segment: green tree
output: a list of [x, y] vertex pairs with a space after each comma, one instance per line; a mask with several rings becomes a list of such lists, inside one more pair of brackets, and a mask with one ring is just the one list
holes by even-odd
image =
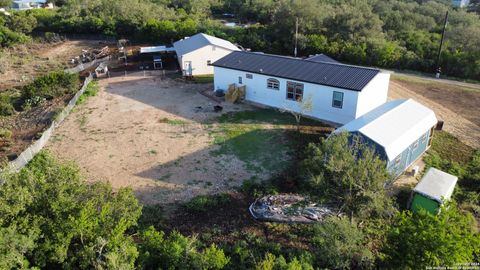
[[229, 258], [225, 256], [224, 252], [213, 245], [201, 251], [199, 247], [199, 241], [194, 237], [186, 237], [175, 231], [165, 238], [165, 232], [157, 231], [152, 226], [141, 233], [140, 253], [139, 262], [140, 267], [146, 269], [222, 269], [228, 264]]
[[387, 171], [385, 162], [379, 159], [374, 150], [369, 147], [366, 143], [362, 143], [360, 137], [352, 136], [345, 132], [332, 135], [328, 139], [324, 139], [318, 144], [310, 144], [307, 148], [305, 158], [302, 164], [307, 183], [311, 194], [323, 201], [333, 203], [339, 206], [339, 210], [348, 213], [349, 215], [354, 214], [364, 217], [373, 215], [380, 216], [391, 215], [394, 211], [390, 197], [388, 196], [384, 185], [391, 177]]
[[10, 7], [12, 4], [13, 0], [0, 0], [0, 7]]
[[328, 268], [336, 269], [371, 268], [374, 262], [374, 256], [370, 250], [365, 246], [366, 239], [362, 231], [355, 222], [351, 222], [348, 218], [330, 217], [321, 224], [315, 225], [314, 232], [313, 243], [316, 249], [317, 257], [319, 261], [318, 264]]
[[32, 32], [33, 29], [37, 26], [37, 22], [36, 18], [29, 13], [23, 12], [21, 13], [14, 13], [10, 16], [8, 16], [7, 24], [6, 24], [12, 31], [26, 34]]
[[301, 260], [300, 261], [296, 258], [294, 258], [288, 262], [286, 260], [282, 255], [278, 256], [278, 257], [270, 253], [267, 253], [262, 261], [259, 262], [256, 266], [256, 270], [314, 270], [313, 266], [309, 263]]
[[46, 152], [41, 152], [23, 169], [17, 174], [7, 175], [6, 180], [0, 188], [0, 243], [16, 239], [6, 246], [10, 248], [0, 252], [0, 261], [10, 265], [15, 265], [19, 267], [34, 266], [45, 268], [55, 268], [60, 267], [86, 269], [113, 268], [132, 269], [138, 253], [131, 238], [125, 232], [134, 226], [141, 212], [141, 208], [130, 189], [121, 189], [114, 194], [110, 186], [102, 183], [88, 185], [83, 182], [77, 167], [69, 163], [59, 163]]
[[388, 235], [385, 253], [387, 254], [386, 265], [401, 269], [415, 269], [439, 266], [453, 266], [457, 263], [474, 262], [476, 258], [480, 255], [480, 237], [476, 229], [476, 223], [471, 215], [463, 213], [458, 210], [456, 205], [453, 203], [442, 208], [438, 215], [433, 215], [425, 211], [420, 211], [414, 214], [410, 211], [406, 211], [399, 213]]

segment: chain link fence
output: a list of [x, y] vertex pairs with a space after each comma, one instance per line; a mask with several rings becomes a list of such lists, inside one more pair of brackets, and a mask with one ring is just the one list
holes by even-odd
[[69, 102], [65, 108], [58, 114], [52, 122], [49, 128], [45, 130], [40, 138], [33, 143], [26, 149], [14, 160], [8, 163], [7, 169], [11, 172], [18, 172], [31, 161], [36, 154], [40, 152], [47, 143], [54, 131], [56, 127], [58, 127], [69, 114], [82, 94], [83, 94], [86, 89], [88, 85], [93, 79], [93, 75], [91, 73], [85, 80], [81, 88], [74, 96]]

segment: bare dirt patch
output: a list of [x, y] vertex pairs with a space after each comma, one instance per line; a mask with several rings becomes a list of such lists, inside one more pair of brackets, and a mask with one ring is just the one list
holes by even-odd
[[52, 70], [59, 69], [63, 69], [69, 67], [69, 60], [82, 53], [82, 49], [89, 50], [103, 47], [100, 40], [76, 40], [74, 41], [66, 41], [55, 43], [47, 43], [35, 42], [26, 45], [22, 44], [10, 49], [5, 49], [2, 53], [0, 60], [5, 65], [0, 78], [0, 91], [14, 87], [19, 87], [29, 82], [39, 75], [44, 74]]
[[439, 119], [444, 121], [444, 130], [452, 134], [466, 144], [476, 149], [480, 149], [480, 110], [478, 110], [480, 102], [480, 89], [465, 89], [455, 86], [433, 82], [411, 82], [403, 80], [392, 79], [390, 82], [389, 95], [389, 99], [412, 98], [433, 109]]
[[[220, 114], [213, 112], [213, 106], [218, 103], [198, 93], [206, 88], [211, 89], [211, 84], [188, 84], [170, 79], [134, 77], [119, 77], [100, 81], [101, 90], [97, 96], [91, 98], [68, 117], [47, 146], [55, 155], [64, 160], [76, 160], [89, 181], [108, 181], [116, 188], [128, 186], [132, 187], [141, 201], [145, 203], [159, 203], [164, 204], [185, 202], [197, 195], [224, 192], [240, 185], [244, 180], [252, 178], [261, 179], [269, 177], [267, 173], [253, 169], [235, 155], [221, 150], [220, 146], [214, 143], [216, 130], [221, 126], [215, 122]], [[222, 103], [224, 112], [251, 110], [251, 106]]]

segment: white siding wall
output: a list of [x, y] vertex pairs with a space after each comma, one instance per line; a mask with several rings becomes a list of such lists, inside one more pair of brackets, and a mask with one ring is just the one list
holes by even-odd
[[390, 74], [386, 73], [378, 73], [364, 88], [359, 94], [359, 99], [356, 114], [356, 118], [361, 116], [379, 106], [383, 104], [387, 101], [388, 90], [389, 84]]
[[191, 61], [192, 65], [192, 76], [201, 75], [206, 75], [213, 74], [213, 67], [206, 64], [209, 59], [213, 64], [217, 60], [227, 55], [233, 51], [224, 48], [211, 45], [206, 46], [191, 52], [178, 57], [180, 66], [183, 71], [185, 61]]
[[[272, 77], [254, 73], [250, 73], [254, 77], [248, 80], [246, 77], [247, 72], [234, 70], [218, 67], [214, 67], [214, 89], [222, 89], [227, 90], [228, 86], [233, 83], [238, 85], [238, 77], [242, 77], [242, 82], [246, 87], [246, 100], [278, 108], [288, 108], [293, 110], [300, 111], [297, 102], [286, 99], [286, 89], [287, 81], [299, 82], [304, 84], [304, 98], [312, 95], [313, 107], [313, 111], [307, 114], [315, 118], [339, 124], [344, 124], [356, 118], [358, 92], [320, 85], [279, 78], [275, 78], [280, 81], [280, 90], [267, 89], [267, 79]], [[336, 108], [332, 106], [333, 95], [333, 91], [344, 92], [343, 105], [342, 109]]]

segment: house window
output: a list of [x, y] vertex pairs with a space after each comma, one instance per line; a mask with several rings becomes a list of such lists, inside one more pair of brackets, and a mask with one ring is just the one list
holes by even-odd
[[332, 106], [336, 108], [342, 108], [343, 106], [343, 99], [344, 93], [336, 91], [334, 91], [333, 94]]
[[425, 135], [422, 135], [421, 139], [423, 143], [424, 142], [427, 140], [427, 133], [423, 134]]
[[291, 82], [287, 82], [287, 94], [286, 99], [287, 99], [300, 102], [302, 101], [303, 95], [304, 85], [300, 83]]
[[253, 75], [252, 74], [248, 74], [247, 72], [246, 77], [248, 79], [252, 79], [253, 77]]
[[420, 141], [416, 140], [413, 145], [412, 148], [412, 150], [414, 150], [418, 148], [419, 142]]
[[238, 78], [238, 83], [241, 84], [242, 84], [242, 78], [240, 75]]
[[207, 60], [207, 65], [210, 65], [211, 64], [211, 60]]
[[267, 80], [267, 88], [277, 90], [279, 90], [280, 84], [280, 82], [278, 80], [271, 78]]
[[400, 155], [396, 157], [394, 161], [394, 166], [396, 167], [400, 164], [401, 160], [401, 155]]

